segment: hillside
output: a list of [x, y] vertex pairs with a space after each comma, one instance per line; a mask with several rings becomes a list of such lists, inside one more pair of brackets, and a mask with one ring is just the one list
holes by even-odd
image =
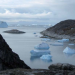
[[[51, 27], [41, 32], [43, 35], [46, 35], [51, 37], [56, 37], [56, 38], [71, 38], [72, 37], [73, 39], [75, 39], [73, 38], [75, 36], [75, 20], [65, 20], [65, 21], [62, 21], [53, 26], [53, 27]], [[64, 35], [66, 35], [64, 36]], [[66, 36], [66, 37], [65, 37]]]
[[58, 34], [62, 34], [71, 35], [75, 35], [75, 20], [64, 20], [66, 21], [62, 21], [58, 23], [52, 27], [47, 29], [47, 31], [51, 31]]

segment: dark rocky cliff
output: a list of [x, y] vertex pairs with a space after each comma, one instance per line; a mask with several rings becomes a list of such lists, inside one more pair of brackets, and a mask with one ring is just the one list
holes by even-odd
[[17, 68], [21, 68], [30, 69], [30, 67], [28, 66], [21, 60], [20, 59], [18, 55], [19, 54], [14, 53], [7, 43], [5, 41], [2, 36], [1, 34], [0, 37], [0, 70], [3, 70]]

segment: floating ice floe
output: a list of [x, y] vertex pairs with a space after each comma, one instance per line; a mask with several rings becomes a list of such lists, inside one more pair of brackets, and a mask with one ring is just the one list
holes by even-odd
[[39, 56], [43, 55], [50, 54], [50, 50], [31, 50], [30, 52], [32, 56]]
[[63, 39], [61, 40], [56, 40], [59, 42], [69, 42], [69, 39]]
[[54, 43], [52, 44], [49, 45], [56, 46], [63, 46], [63, 43]]
[[35, 32], [32, 34], [37, 34]]
[[52, 60], [52, 56], [48, 54], [49, 55], [43, 55], [39, 58], [41, 59], [46, 60]]
[[67, 44], [73, 46], [75, 44]]
[[44, 50], [48, 50], [49, 49], [49, 45], [46, 43], [42, 42], [41, 44], [35, 46], [34, 48], [37, 49]]
[[51, 39], [46, 38], [42, 38], [41, 41], [50, 41]]
[[75, 50], [68, 47], [66, 47], [63, 52], [69, 54], [74, 54], [75, 52]]

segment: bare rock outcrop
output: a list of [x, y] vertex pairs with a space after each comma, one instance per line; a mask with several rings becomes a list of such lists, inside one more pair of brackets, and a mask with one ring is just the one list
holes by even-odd
[[30, 69], [30, 67], [28, 66], [21, 60], [20, 59], [18, 55], [19, 54], [14, 53], [12, 50], [3, 38], [1, 34], [0, 36], [0, 70], [12, 69], [17, 68], [21, 68]]

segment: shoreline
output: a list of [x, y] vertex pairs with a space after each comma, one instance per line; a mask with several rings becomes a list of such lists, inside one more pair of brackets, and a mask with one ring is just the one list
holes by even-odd
[[62, 35], [56, 34], [56, 33], [45, 30], [45, 31], [40, 32], [43, 36], [47, 36], [51, 38], [60, 39], [69, 39], [71, 41], [75, 42], [75, 36], [64, 35], [66, 34]]

